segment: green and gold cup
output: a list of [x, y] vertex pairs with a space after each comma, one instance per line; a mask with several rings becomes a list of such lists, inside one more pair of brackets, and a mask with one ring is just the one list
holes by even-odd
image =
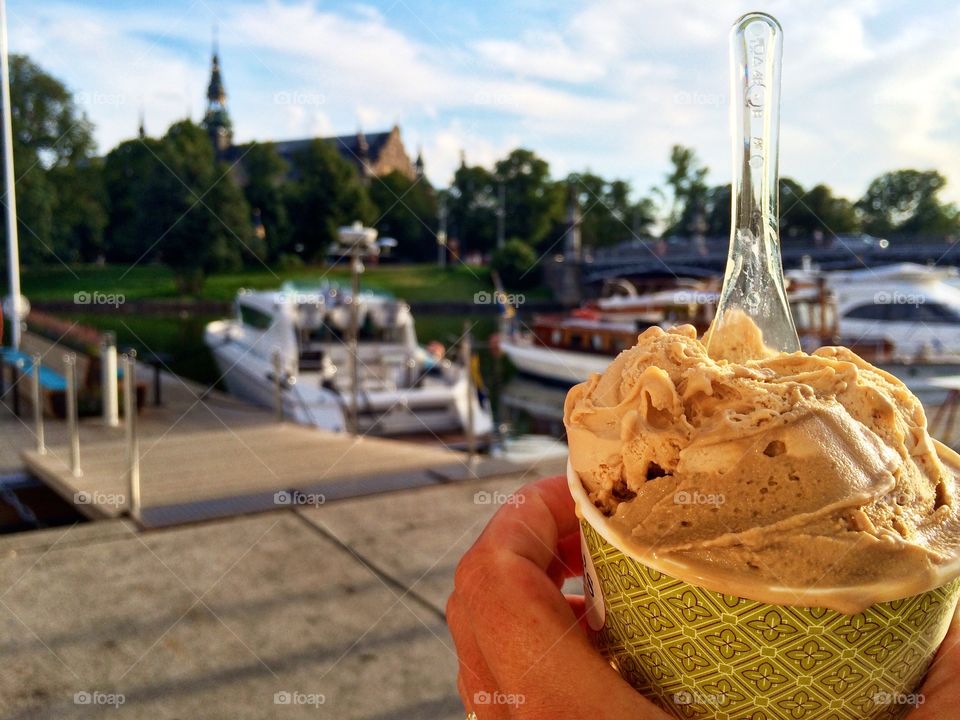
[[960, 579], [912, 597], [875, 604], [852, 616], [823, 608], [773, 605], [708, 590], [658, 570], [655, 561], [637, 556], [617, 537], [600, 511], [591, 503], [578, 477], [568, 464], [568, 481], [581, 523], [588, 625], [595, 631], [595, 643], [626, 680], [660, 707], [679, 718], [709, 718], [719, 720], [888, 720], [903, 717], [925, 699], [917, 691], [946, 633], [960, 594]]

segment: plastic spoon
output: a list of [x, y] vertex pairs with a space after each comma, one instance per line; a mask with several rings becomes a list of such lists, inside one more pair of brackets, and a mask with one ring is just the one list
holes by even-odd
[[790, 353], [801, 349], [786, 294], [779, 240], [778, 152], [780, 81], [783, 30], [774, 18], [762, 13], [750, 13], [740, 18], [732, 27], [730, 39], [731, 86], [731, 126], [733, 138], [732, 219], [729, 251], [724, 280], [716, 315], [710, 328], [707, 349], [730, 346], [736, 338], [722, 337], [725, 333], [737, 332], [742, 325], [734, 322], [738, 310], [746, 314], [762, 332], [763, 344], [771, 350]]

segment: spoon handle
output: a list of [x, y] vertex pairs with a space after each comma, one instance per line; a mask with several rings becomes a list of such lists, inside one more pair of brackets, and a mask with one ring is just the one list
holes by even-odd
[[724, 282], [709, 340], [723, 332], [730, 310], [741, 310], [755, 322], [763, 334], [764, 344], [773, 351], [796, 352], [800, 347], [785, 288], [778, 230], [779, 203], [778, 174], [780, 80], [782, 48], [782, 29], [775, 19], [763, 13], [750, 13], [740, 18], [732, 27], [730, 39], [731, 88], [731, 126], [733, 138], [732, 221], [729, 251]]

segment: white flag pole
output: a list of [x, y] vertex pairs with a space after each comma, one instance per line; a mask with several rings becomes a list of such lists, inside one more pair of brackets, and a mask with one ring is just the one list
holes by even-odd
[[19, 247], [18, 241], [12, 133], [12, 122], [9, 77], [8, 46], [6, 11], [6, 0], [0, 0], [0, 102], [2, 106], [3, 158], [3, 175], [6, 198], [6, 218], [10, 306], [10, 342], [13, 348], [19, 348], [21, 335], [20, 318], [20, 301], [21, 297], [20, 282]]

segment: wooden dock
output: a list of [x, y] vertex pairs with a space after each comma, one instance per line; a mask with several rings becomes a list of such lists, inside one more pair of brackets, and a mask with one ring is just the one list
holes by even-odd
[[[298, 505], [317, 506], [336, 499], [446, 482], [463, 477], [469, 466], [466, 455], [444, 449], [379, 438], [355, 437], [284, 423], [166, 435], [144, 443], [141, 449], [141, 510], [136, 520], [144, 527], [158, 527]], [[129, 476], [124, 442], [109, 441], [86, 447], [80, 476], [75, 478], [69, 467], [67, 447], [56, 447], [41, 455], [35, 449], [22, 452], [26, 468], [90, 519], [114, 518], [129, 512]], [[497, 467], [499, 473], [509, 468]]]

